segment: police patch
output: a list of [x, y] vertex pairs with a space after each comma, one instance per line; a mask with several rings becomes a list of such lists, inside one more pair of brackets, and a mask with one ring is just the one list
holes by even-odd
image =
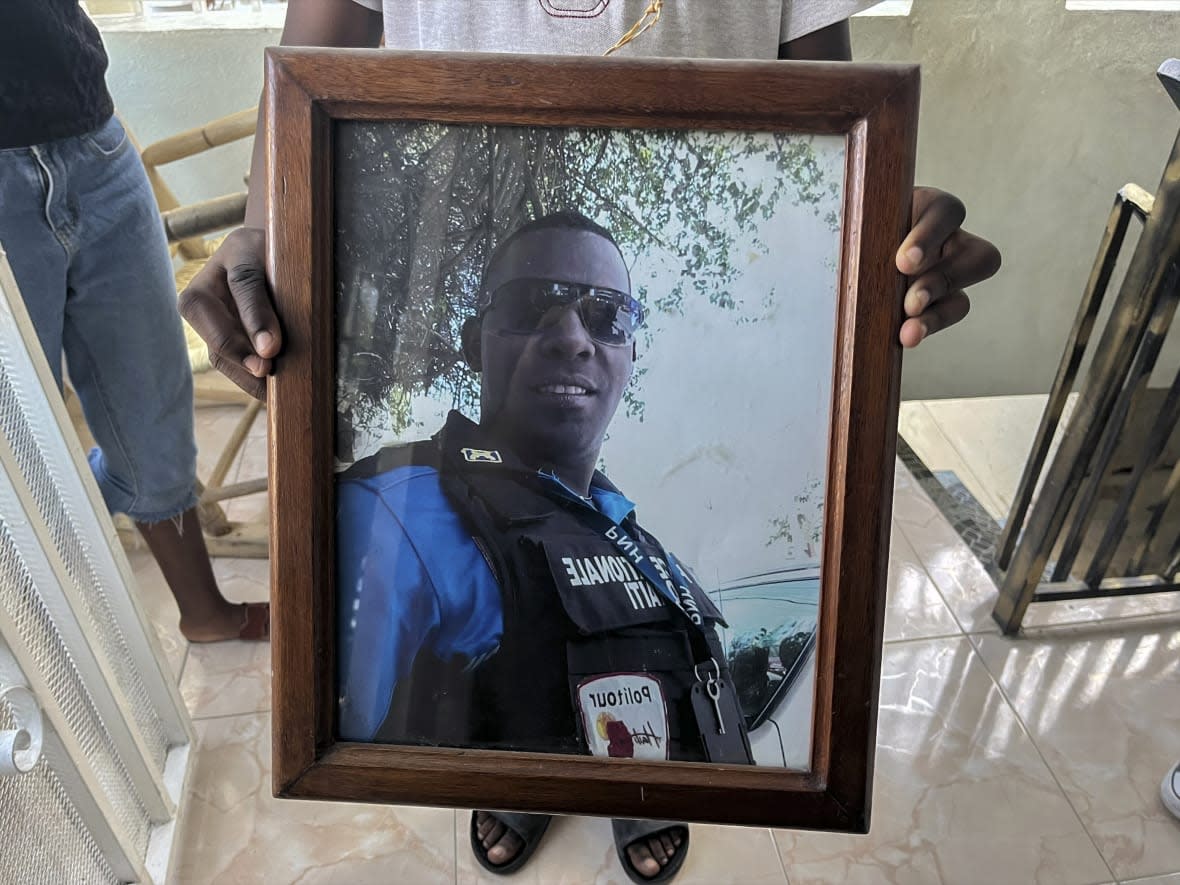
[[668, 760], [668, 726], [666, 705], [660, 681], [652, 675], [637, 673], [624, 673], [591, 677], [580, 682], [577, 688], [577, 701], [588, 746], [593, 755], [602, 757]]
[[461, 451], [466, 461], [476, 463], [494, 463], [498, 464], [503, 462], [502, 457], [498, 451], [469, 448], [462, 448]]
[[558, 535], [546, 538], [542, 544], [551, 575], [565, 611], [583, 633], [590, 634], [668, 619], [670, 610], [663, 597], [635, 566], [634, 562], [600, 539], [592, 537]]

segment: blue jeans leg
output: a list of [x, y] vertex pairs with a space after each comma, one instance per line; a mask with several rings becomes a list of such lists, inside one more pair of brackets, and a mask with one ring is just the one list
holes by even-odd
[[67, 288], [68, 253], [47, 219], [44, 174], [35, 157], [27, 148], [0, 150], [0, 246], [5, 250], [42, 348], [59, 387], [62, 382], [62, 336]]
[[[113, 118], [94, 132], [25, 149], [41, 182], [42, 227], [47, 227], [65, 254], [65, 285], [58, 351], [64, 350], [68, 371], [98, 446], [90, 455], [90, 463], [108, 508], [144, 523], [160, 522], [195, 506], [195, 448], [191, 373], [176, 300], [171, 261], [161, 223], [144, 169], [118, 121]], [[25, 238], [18, 229], [11, 244], [5, 239], [26, 304], [59, 299], [60, 278], [45, 279], [18, 269], [16, 255], [25, 248]], [[37, 330], [52, 364], [52, 337]]]

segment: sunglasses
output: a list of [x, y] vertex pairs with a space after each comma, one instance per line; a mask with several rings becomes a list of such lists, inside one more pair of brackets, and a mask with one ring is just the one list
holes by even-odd
[[585, 329], [592, 339], [601, 344], [616, 346], [630, 343], [644, 320], [643, 306], [630, 295], [613, 289], [542, 279], [515, 279], [505, 283], [494, 290], [488, 303], [479, 314], [481, 318], [492, 310], [496, 311], [496, 332], [523, 335], [535, 334], [555, 322], [565, 310], [574, 306]]

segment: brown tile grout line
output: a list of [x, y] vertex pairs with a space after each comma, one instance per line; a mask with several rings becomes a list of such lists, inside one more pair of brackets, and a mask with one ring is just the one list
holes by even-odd
[[948, 639], [967, 638], [971, 635], [961, 632], [955, 633], [940, 632], [927, 635], [902, 637], [884, 640], [884, 645], [891, 647], [903, 644], [923, 641]]
[[1007, 693], [987, 665], [986, 661], [980, 653], [975, 639], [978, 636], [995, 634], [963, 634], [959, 636], [935, 637], [919, 637], [894, 641], [891, 645], [913, 644], [932, 641], [944, 641], [948, 639], [960, 639], [965, 641], [972, 656], [977, 659], [984, 672], [996, 688], [1003, 702], [1011, 712], [1053, 781], [1098, 855], [1103, 865], [1111, 876], [1111, 881], [1115, 883], [1123, 882], [1114, 873], [1106, 859], [1061, 783], [1056, 773], [1048, 762], [1024, 719], [1014, 705]]
[[452, 857], [453, 879], [454, 885], [458, 885], [458, 834], [459, 826], [458, 819], [459, 809], [452, 807], [452, 832], [453, 848]]
[[201, 722], [208, 722], [212, 721], [238, 717], [255, 716], [270, 716], [272, 711], [268, 706], [266, 709], [249, 711], [242, 711], [204, 716], [193, 716], [190, 712], [190, 718], [194, 723]]
[[179, 691], [189, 660], [189, 655], [192, 644], [181, 636], [185, 646], [179, 669], [176, 676], [176, 686]]
[[[783, 878], [785, 885], [790, 885], [790, 878], [787, 872], [786, 860], [783, 856], [782, 851], [775, 837], [775, 828], [766, 828], [770, 838], [775, 854], [778, 859]], [[795, 832], [788, 830], [782, 830], [785, 832]]]
[[[905, 532], [900, 522], [894, 519], [892, 512], [890, 516], [891, 529], [899, 533], [914, 556], [914, 560], [907, 560], [908, 563], [917, 567], [930, 585], [934, 588], [939, 601], [945, 609], [958, 629], [958, 633], [937, 633], [923, 637], [906, 637], [894, 639], [883, 639], [885, 646], [913, 640], [928, 638], [944, 638], [968, 635], [940, 588], [938, 583], [929, 572], [924, 561]], [[888, 617], [889, 603], [887, 598], [886, 605], [886, 617]], [[908, 470], [904, 464], [899, 464], [899, 469]]]

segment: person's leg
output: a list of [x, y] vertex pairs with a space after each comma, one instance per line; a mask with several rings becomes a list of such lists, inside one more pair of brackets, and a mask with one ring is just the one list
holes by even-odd
[[0, 149], [0, 246], [6, 254], [43, 351], [60, 389], [61, 385], [62, 332], [66, 297], [68, 256], [65, 248], [56, 236], [47, 216], [48, 180], [34, 152], [28, 148]]
[[61, 195], [71, 257], [63, 334], [68, 371], [98, 446], [90, 455], [90, 463], [108, 508], [131, 516], [145, 538], [179, 606], [181, 632], [193, 642], [238, 638], [250, 619], [250, 610], [225, 599], [218, 589], [196, 515], [192, 380], [175, 294], [170, 256], [150, 187], [140, 161], [116, 120], [90, 135], [53, 144], [51, 172], [62, 177]]
[[176, 517], [161, 521], [136, 523], [172, 591], [180, 612], [180, 630], [189, 641], [204, 642], [231, 639], [265, 639], [269, 634], [269, 616], [263, 606], [235, 604], [225, 599], [218, 589], [199, 523], [196, 508], [192, 507]]

